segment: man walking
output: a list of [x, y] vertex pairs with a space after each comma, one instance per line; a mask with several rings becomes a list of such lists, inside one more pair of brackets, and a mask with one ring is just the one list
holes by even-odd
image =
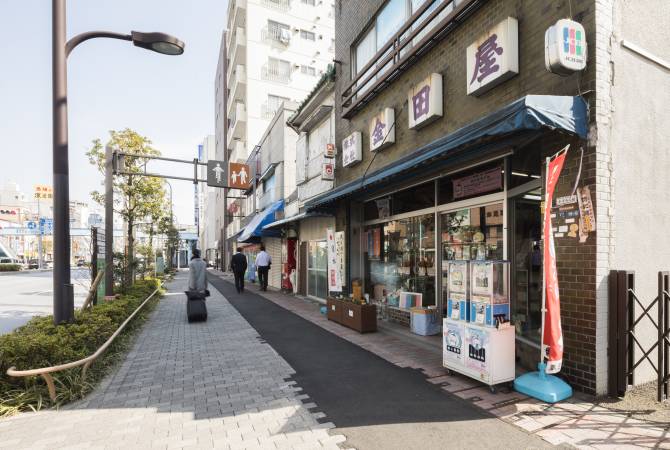
[[265, 247], [261, 244], [260, 251], [256, 258], [255, 263], [258, 273], [260, 287], [262, 291], [267, 291], [268, 279], [268, 275], [272, 261], [270, 255], [265, 251]]
[[201, 258], [201, 253], [199, 249], [193, 249], [191, 261], [189, 263], [189, 281], [188, 285], [189, 291], [193, 291], [203, 293], [207, 288], [206, 263]]
[[231, 261], [231, 267], [234, 275], [235, 281], [235, 286], [238, 293], [244, 293], [244, 279], [245, 273], [247, 269], [247, 260], [246, 256], [242, 253], [242, 249], [243, 248], [239, 247], [236, 249], [237, 253], [232, 256]]

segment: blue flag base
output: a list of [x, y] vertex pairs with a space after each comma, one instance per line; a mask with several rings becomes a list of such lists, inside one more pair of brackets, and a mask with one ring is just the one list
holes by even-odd
[[538, 372], [533, 372], [527, 373], [515, 379], [514, 383], [514, 387], [516, 391], [548, 403], [555, 403], [566, 399], [572, 396], [572, 390], [571, 386], [561, 379], [553, 375], [549, 375], [545, 373], [546, 364], [538, 363]]

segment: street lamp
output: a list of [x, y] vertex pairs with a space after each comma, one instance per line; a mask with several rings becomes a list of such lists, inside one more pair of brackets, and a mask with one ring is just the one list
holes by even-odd
[[72, 321], [74, 314], [73, 289], [70, 270], [69, 193], [69, 173], [67, 111], [67, 57], [77, 45], [92, 38], [108, 38], [132, 41], [134, 45], [163, 54], [172, 55], [181, 55], [184, 50], [184, 43], [172, 36], [161, 33], [146, 33], [134, 31], [129, 34], [124, 34], [102, 31], [93, 31], [80, 34], [66, 42], [66, 0], [52, 0], [52, 73], [53, 95], [53, 227], [53, 248], [54, 268], [53, 272], [54, 320], [56, 324]]

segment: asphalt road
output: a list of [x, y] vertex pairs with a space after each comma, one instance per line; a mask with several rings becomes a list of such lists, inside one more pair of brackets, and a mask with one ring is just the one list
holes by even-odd
[[255, 294], [256, 286], [250, 286], [243, 295], [237, 294], [233, 284], [211, 275], [209, 280], [256, 330], [295, 370], [295, 381], [326, 416], [326, 420], [333, 422], [337, 432], [347, 436], [346, 445], [362, 450], [377, 449], [435, 449], [456, 448], [489, 449], [511, 448], [518, 449], [551, 447], [548, 443], [498, 419], [469, 403], [440, 389], [426, 381], [424, 375], [413, 369], [398, 367]]
[[[24, 324], [34, 316], [51, 314], [53, 309], [53, 300], [52, 271], [43, 272], [23, 271], [10, 274], [3, 274], [0, 278], [0, 334], [5, 334]], [[74, 285], [75, 307], [82, 306], [88, 292], [86, 286], [90, 285], [90, 273], [88, 269], [72, 268], [72, 281]]]

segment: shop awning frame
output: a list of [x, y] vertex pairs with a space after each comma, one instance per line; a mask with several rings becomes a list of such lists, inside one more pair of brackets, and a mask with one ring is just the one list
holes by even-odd
[[264, 226], [275, 221], [275, 213], [278, 211], [283, 211], [284, 205], [284, 200], [282, 199], [273, 203], [262, 211], [258, 212], [244, 228], [236, 242], [247, 242], [254, 239], [258, 239], [262, 237], [276, 237], [280, 236], [280, 233], [273, 230], [267, 231], [262, 230]]
[[327, 213], [319, 212], [304, 212], [293, 216], [273, 222], [263, 227], [263, 230], [267, 230], [272, 228], [276, 228], [286, 224], [302, 220], [313, 217], [332, 217], [332, 215]]
[[435, 168], [437, 159], [446, 164], [451, 163], [451, 158], [446, 159], [446, 155], [455, 154], [460, 149], [466, 149], [469, 154], [477, 154], [484, 147], [499, 145], [511, 145], [514, 141], [514, 137], [534, 135], [543, 130], [556, 130], [585, 139], [588, 134], [588, 104], [581, 96], [528, 95], [517, 100], [503, 108], [430, 143], [384, 167], [373, 172], [364, 177], [344, 184], [307, 202], [307, 208], [312, 209], [323, 206], [384, 181], [389, 181], [400, 175], [427, 165]]

